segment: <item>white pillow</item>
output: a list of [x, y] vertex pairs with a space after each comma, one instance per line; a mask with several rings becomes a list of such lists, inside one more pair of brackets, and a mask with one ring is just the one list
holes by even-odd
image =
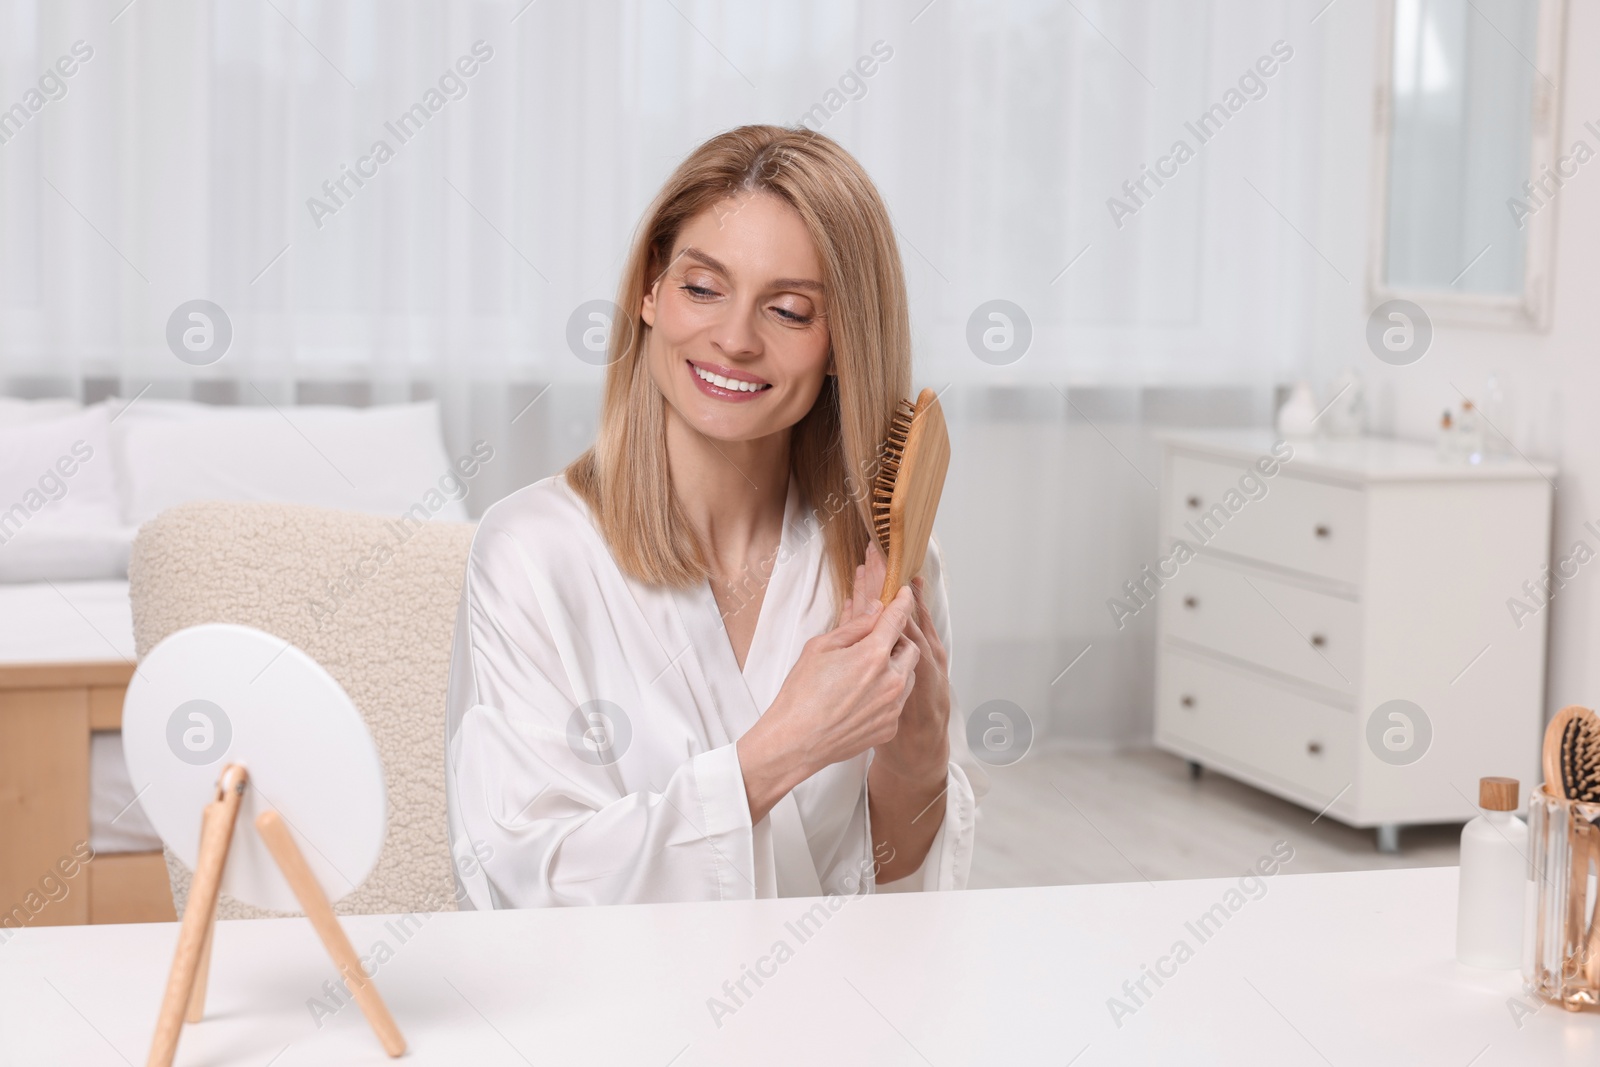
[[137, 528], [103, 526], [78, 528], [35, 525], [24, 527], [0, 547], [0, 583], [126, 579], [130, 550]]
[[123, 517], [128, 525], [140, 525], [171, 506], [195, 500], [266, 501], [296, 503], [396, 516], [411, 510], [416, 517], [464, 522], [469, 516], [461, 499], [472, 483], [459, 475], [443, 450], [437, 402], [360, 408], [322, 406], [234, 407], [142, 400], [125, 405], [112, 428], [123, 484]]
[[221, 406], [186, 400], [149, 399], [135, 396], [132, 400], [120, 397], [111, 397], [106, 400], [114, 423], [122, 425], [124, 413], [130, 424], [139, 422], [160, 421], [191, 421], [213, 417], [220, 412], [242, 410], [232, 406]]
[[28, 400], [0, 396], [0, 427], [7, 427], [59, 418], [80, 411], [82, 406], [75, 399], [55, 398]]
[[0, 550], [23, 529], [35, 532], [50, 529], [105, 529], [119, 527], [118, 500], [107, 407], [99, 404], [72, 415], [0, 428]]

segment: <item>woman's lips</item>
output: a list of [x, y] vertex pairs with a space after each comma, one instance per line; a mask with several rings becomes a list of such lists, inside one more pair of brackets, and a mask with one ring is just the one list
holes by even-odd
[[717, 365], [686, 360], [686, 365], [693, 380], [699, 389], [707, 395], [722, 400], [738, 402], [753, 400], [771, 388], [771, 384], [753, 375]]

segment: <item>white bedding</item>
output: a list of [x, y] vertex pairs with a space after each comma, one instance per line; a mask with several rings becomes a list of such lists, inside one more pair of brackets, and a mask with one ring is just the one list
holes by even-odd
[[136, 797], [124, 759], [121, 733], [96, 733], [91, 736], [90, 785], [90, 845], [96, 855], [156, 850], [162, 847], [161, 839], [146, 818], [142, 805], [136, 803]]
[[[422, 518], [464, 521], [467, 485], [444, 451], [436, 401], [373, 407], [217, 407], [185, 401], [118, 399], [82, 408], [72, 400], [25, 401], [0, 396], [0, 664], [98, 662], [135, 659], [126, 570], [136, 526], [175, 504], [197, 499], [274, 500], [392, 515], [415, 512]], [[119, 734], [104, 734], [91, 741], [91, 844], [98, 853], [160, 848], [129, 785]]]
[[56, 582], [119, 579], [126, 577], [131, 546], [137, 531], [137, 527], [95, 526], [76, 528], [44, 528], [34, 525], [21, 528], [0, 546], [0, 583]]
[[139, 525], [172, 506], [196, 500], [260, 500], [447, 521], [467, 520], [465, 458], [452, 465], [443, 447], [438, 403], [432, 401], [369, 407], [222, 407], [184, 401], [114, 399], [80, 409], [71, 401], [21, 401], [0, 396], [0, 583], [55, 582], [125, 578], [131, 544]]
[[[61, 582], [0, 585], [0, 664], [95, 662], [135, 659], [127, 581]], [[90, 745], [90, 844], [97, 854], [160, 849], [161, 843], [138, 804], [123, 760], [120, 734], [94, 734]]]
[[128, 582], [124, 580], [38, 582], [0, 585], [0, 663], [8, 664], [80, 662], [132, 661], [135, 656]]
[[421, 505], [424, 515], [446, 521], [464, 521], [469, 517], [462, 499], [468, 491], [443, 447], [438, 403], [433, 401], [362, 408], [325, 406], [267, 407], [221, 407], [189, 402], [149, 400], [109, 402], [121, 413], [111, 428], [111, 449], [117, 464], [116, 480], [122, 495], [122, 521], [137, 526], [176, 504], [197, 500], [248, 500], [293, 503], [395, 516]]

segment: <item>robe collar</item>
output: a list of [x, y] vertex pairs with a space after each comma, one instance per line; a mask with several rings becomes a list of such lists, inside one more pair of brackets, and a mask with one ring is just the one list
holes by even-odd
[[[740, 670], [708, 580], [673, 599], [691, 645], [687, 658], [692, 656], [730, 739], [737, 739], [750, 729], [776, 696], [795, 657], [800, 625], [816, 595], [827, 593], [819, 532], [813, 519], [805, 513], [796, 481], [790, 476], [778, 554], [765, 591], [744, 670]], [[757, 894], [777, 896], [779, 884], [787, 895], [821, 895], [822, 890], [797, 803], [791, 791], [755, 826]]]

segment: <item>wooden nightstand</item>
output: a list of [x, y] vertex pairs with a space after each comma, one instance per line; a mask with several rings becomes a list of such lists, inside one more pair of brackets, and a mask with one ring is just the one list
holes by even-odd
[[[98, 855], [85, 864], [89, 842], [90, 742], [92, 732], [120, 730], [123, 696], [134, 669], [130, 662], [0, 664], [0, 924], [13, 929], [15, 908], [28, 913], [27, 925], [62, 925], [175, 920], [162, 851]], [[35, 912], [29, 908], [30, 899], [43, 905]]]

